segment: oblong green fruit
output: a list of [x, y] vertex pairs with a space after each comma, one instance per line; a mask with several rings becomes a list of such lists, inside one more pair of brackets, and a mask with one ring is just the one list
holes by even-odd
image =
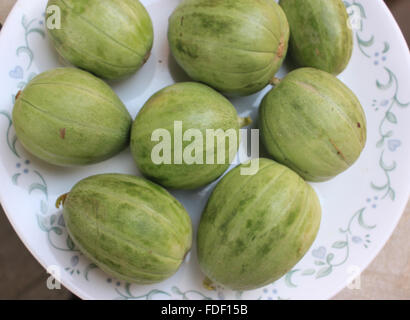
[[[118, 79], [136, 72], [148, 59], [153, 43], [153, 26], [149, 15], [143, 5], [137, 0], [49, 0], [47, 7], [47, 29], [53, 44], [60, 55], [74, 65], [107, 79]], [[60, 20], [61, 24], [57, 25]]]
[[192, 239], [192, 224], [189, 216], [181, 204], [163, 188], [143, 178], [128, 175], [116, 174], [104, 174], [90, 177], [83, 180], [76, 184], [68, 194], [62, 197], [64, 205], [63, 215], [69, 234], [78, 248], [99, 267], [110, 275], [126, 281], [142, 284], [156, 283], [166, 279], [176, 272], [191, 247]]
[[212, 0], [183, 0], [173, 13], [169, 21], [168, 37], [172, 53], [178, 63], [192, 79], [205, 83], [224, 93], [236, 95], [248, 95], [259, 91], [265, 87], [271, 80], [280, 67], [286, 55], [289, 36], [289, 27], [285, 16], [281, 8], [273, 0]]
[[353, 92], [337, 78], [326, 72], [311, 68], [301, 68], [290, 73], [273, 89], [263, 99], [260, 109], [260, 125], [262, 140], [271, 156], [276, 160], [292, 169], [309, 181], [325, 181], [330, 179], [349, 168], [359, 157], [366, 143], [366, 118], [361, 104]]
[[110, 158], [125, 148], [129, 142], [129, 137], [132, 119], [128, 111], [116, 94], [106, 83], [85, 71], [72, 68], [59, 68], [42, 73], [29, 82], [25, 89], [17, 95], [12, 115], [13, 123], [18, 139], [25, 148], [34, 155], [43, 160], [54, 165], [67, 166], [92, 164]]
[[[141, 109], [133, 124], [131, 134], [131, 150], [139, 170], [146, 176], [166, 187], [176, 189], [193, 189], [207, 184], [216, 179], [226, 171], [237, 152], [239, 145], [239, 129], [244, 120], [239, 118], [233, 105], [223, 96], [208, 86], [199, 83], [188, 82], [172, 85], [161, 90], [152, 96]], [[215, 135], [208, 139], [209, 130], [215, 130], [214, 133], [218, 133], [231, 135], [232, 139], [217, 139]], [[208, 156], [213, 160], [213, 164], [206, 160]], [[223, 160], [218, 162], [218, 154]], [[213, 142], [213, 146], [209, 143]]]
[[320, 69], [336, 75], [340, 73], [345, 69], [349, 62], [352, 54], [353, 46], [353, 38], [352, 31], [349, 25], [346, 8], [342, 0], [280, 0], [280, 5], [286, 14], [290, 28], [289, 54], [297, 65], [301, 67], [312, 67]]
[[253, 175], [242, 175], [241, 170], [249, 164], [240, 165], [231, 171], [218, 183], [209, 200], [202, 215], [198, 231], [197, 240], [198, 258], [201, 269], [211, 281], [235, 290], [251, 290], [268, 284], [276, 280], [288, 272], [305, 254], [313, 242], [317, 234], [321, 218], [321, 207], [316, 193], [306, 182], [290, 169], [271, 160], [261, 158], [252, 160], [253, 164], [259, 160], [259, 171]]

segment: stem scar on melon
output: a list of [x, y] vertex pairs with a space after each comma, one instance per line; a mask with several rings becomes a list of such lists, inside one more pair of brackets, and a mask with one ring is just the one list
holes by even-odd
[[216, 289], [216, 288], [212, 281], [207, 277], [206, 277], [203, 282], [203, 284], [204, 288], [211, 291], [215, 291]]
[[55, 204], [56, 208], [60, 208], [61, 204], [63, 207], [66, 200], [67, 196], [68, 198], [69, 193], [65, 193], [67, 194], [64, 194], [57, 198], [56, 202]]
[[271, 85], [276, 86], [281, 82], [281, 79], [276, 77], [274, 77], [270, 82]]

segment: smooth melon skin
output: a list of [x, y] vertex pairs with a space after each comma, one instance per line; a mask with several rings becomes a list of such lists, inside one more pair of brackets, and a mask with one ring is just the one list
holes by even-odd
[[55, 17], [55, 8], [59, 9], [61, 21], [61, 28], [48, 27], [47, 30], [50, 38], [57, 51], [65, 60], [78, 67], [88, 71], [100, 77], [113, 80], [123, 78], [134, 73], [148, 60], [153, 43], [153, 28], [151, 18], [142, 4], [137, 0], [48, 0], [46, 21], [53, 23]]
[[188, 214], [180, 203], [163, 188], [143, 178], [128, 175], [116, 174], [104, 174], [86, 178], [75, 185], [64, 200], [64, 219], [71, 238], [79, 249], [99, 267], [107, 273], [119, 279], [140, 284], [148, 284], [163, 281], [175, 273], [184, 259], [192, 244], [192, 224]]
[[43, 73], [35, 77], [16, 98], [12, 114], [14, 128], [19, 141], [32, 154], [50, 164], [61, 166], [74, 166], [94, 164], [112, 157], [128, 146], [132, 119], [128, 111], [117, 95], [105, 82], [89, 73], [75, 68], [57, 68]]
[[362, 107], [358, 99], [350, 89], [334, 76], [326, 72], [311, 68], [301, 68], [290, 73], [274, 88], [266, 95], [262, 102], [259, 110], [261, 137], [268, 152], [274, 159], [295, 171], [306, 180], [318, 182], [329, 180], [348, 169], [359, 157], [365, 145], [367, 136], [366, 125], [366, 118]]
[[271, 160], [262, 158], [252, 160], [252, 162], [259, 161], [259, 171], [254, 175], [241, 175], [241, 169], [249, 165], [243, 164], [233, 169], [218, 183], [211, 196], [201, 217], [197, 238], [198, 259], [201, 269], [210, 280], [233, 290], [251, 290], [267, 285], [278, 279], [288, 272], [305, 254], [315, 239], [319, 228], [321, 217], [321, 207], [316, 193], [306, 182], [290, 169]]
[[231, 95], [250, 95], [263, 89], [272, 79], [282, 64], [287, 52], [289, 35], [289, 28], [285, 14], [278, 4], [271, 0], [183, 0], [172, 14], [169, 20], [168, 38], [172, 54], [178, 63], [193, 80], [205, 83], [223, 93]]
[[300, 67], [311, 67], [320, 69], [336, 75], [342, 72], [348, 64], [352, 55], [353, 45], [353, 34], [348, 20], [349, 18], [343, 0], [280, 0], [280, 5], [284, 11], [287, 17], [290, 29], [289, 54], [293, 61]]
[[[234, 106], [222, 94], [203, 84], [192, 82], [184, 82], [169, 86], [155, 93], [145, 104], [137, 116], [133, 124], [131, 134], [131, 150], [137, 166], [145, 176], [167, 188], [176, 189], [195, 189], [212, 182], [222, 175], [230, 166], [230, 158], [234, 159], [239, 147], [239, 129], [246, 119], [239, 118]], [[158, 145], [166, 143], [163, 137], [158, 141], [152, 138], [157, 130], [166, 130], [170, 139], [166, 144], [170, 151], [169, 163], [158, 163], [153, 156], [158, 154], [157, 149]], [[213, 149], [206, 144], [213, 139], [207, 137], [207, 130], [220, 130], [224, 133], [232, 132], [236, 143], [232, 140], [224, 139], [220, 140], [213, 138], [214, 145]], [[189, 137], [183, 141], [181, 150], [175, 147], [175, 139], [183, 139], [191, 128], [202, 134], [199, 138]], [[187, 156], [187, 149], [195, 157], [197, 153], [203, 158], [191, 163]], [[176, 121], [182, 124], [182, 136], [178, 138], [176, 130], [174, 130]], [[217, 158], [218, 152], [224, 152], [223, 162], [219, 164]], [[198, 152], [189, 148], [194, 142], [198, 143]], [[207, 156], [214, 153], [213, 164], [207, 161]], [[175, 159], [179, 153], [183, 156], [179, 163]]]

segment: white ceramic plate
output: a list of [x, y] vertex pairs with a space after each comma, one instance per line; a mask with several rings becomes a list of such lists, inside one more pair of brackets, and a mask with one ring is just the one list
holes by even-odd
[[[67, 236], [61, 212], [54, 207], [55, 198], [69, 190], [79, 180], [93, 174], [111, 172], [138, 174], [128, 150], [108, 161], [94, 166], [72, 169], [61, 169], [46, 164], [28, 154], [16, 140], [10, 117], [15, 94], [36, 74], [61, 65], [59, 58], [47, 39], [44, 27], [44, 13], [47, 0], [19, 0], [10, 15], [0, 35], [0, 153], [0, 200], [8, 218], [27, 247], [43, 266], [59, 273], [62, 283], [79, 297], [87, 299], [231, 299], [328, 299], [345, 287], [349, 280], [368, 265], [387, 241], [398, 221], [408, 199], [410, 188], [410, 90], [410, 58], [408, 48], [394, 19], [382, 1], [368, 0], [345, 1], [352, 18], [355, 42], [354, 53], [348, 68], [340, 77], [357, 94], [365, 109], [368, 122], [368, 143], [360, 159], [353, 167], [330, 182], [313, 185], [320, 197], [323, 208], [323, 219], [318, 237], [308, 253], [285, 277], [264, 288], [252, 291], [234, 292], [220, 288], [215, 291], [206, 290], [202, 285], [203, 277], [198, 266], [194, 249], [175, 276], [159, 284], [144, 286], [129, 284], [113, 279], [99, 270], [77, 250]], [[186, 79], [170, 57], [166, 34], [168, 17], [177, 4], [177, 0], [144, 0], [144, 4], [152, 17], [155, 31], [155, 45], [149, 62], [134, 77], [112, 85], [134, 116], [153, 93], [167, 85]], [[198, 224], [201, 212], [214, 184], [197, 192], [173, 192], [191, 214], [194, 226]], [[255, 119], [259, 102], [269, 87], [258, 95], [232, 100], [241, 115], [250, 115]], [[287, 70], [284, 66], [278, 76], [283, 76]]]

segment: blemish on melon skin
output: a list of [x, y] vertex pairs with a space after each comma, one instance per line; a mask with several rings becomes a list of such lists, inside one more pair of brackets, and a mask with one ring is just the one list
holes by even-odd
[[359, 128], [361, 128], [361, 125], [358, 121], [357, 126]]
[[279, 48], [278, 46], [277, 55], [278, 58], [282, 58], [284, 56], [285, 46], [285, 41], [283, 37], [283, 35], [280, 39]]
[[66, 130], [67, 129], [63, 128], [61, 129], [60, 130], [60, 135], [61, 139], [65, 139]]
[[23, 91], [19, 90], [15, 97], [15, 100], [17, 100], [21, 94], [22, 92]]

